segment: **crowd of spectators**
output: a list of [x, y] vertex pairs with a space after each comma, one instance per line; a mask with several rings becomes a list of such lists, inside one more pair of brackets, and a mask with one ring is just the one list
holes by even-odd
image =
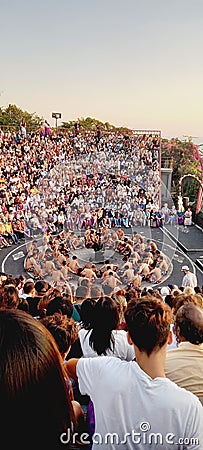
[[[124, 450], [151, 448], [201, 450], [203, 446], [203, 291], [197, 281], [180, 286], [172, 285], [158, 286], [168, 272], [170, 263], [166, 255], [158, 249], [156, 243], [133, 230], [130, 235], [128, 229], [139, 223], [143, 226], [161, 226], [165, 223], [177, 224], [177, 212], [166, 205], [160, 206], [159, 136], [148, 135], [124, 136], [114, 132], [104, 136], [98, 133], [51, 134], [48, 123], [39, 135], [28, 135], [23, 124], [23, 134], [1, 134], [1, 173], [0, 206], [1, 246], [13, 245], [27, 238], [27, 252], [24, 266], [30, 278], [0, 273], [0, 330], [1, 372], [0, 402], [5, 412], [1, 436], [2, 446], [9, 449], [18, 446], [23, 449], [33, 445], [54, 450], [63, 448], [95, 450], [99, 446], [104, 450], [113, 450], [118, 447]], [[77, 252], [93, 252], [95, 259], [82, 264], [77, 256]], [[117, 256], [96, 264], [96, 255], [106, 251]], [[13, 426], [13, 434], [9, 434], [9, 428]], [[158, 444], [150, 439], [159, 439]]]
[[59, 134], [27, 134], [6, 132], [1, 134], [0, 149], [0, 217], [2, 246], [11, 237], [14, 243], [26, 235], [31, 236], [46, 231], [57, 232], [63, 229], [81, 230], [91, 226], [97, 227], [101, 223], [111, 226], [130, 226], [138, 224], [149, 225], [150, 212], [158, 213], [160, 202], [160, 137], [156, 135], [133, 135], [125, 136], [117, 132], [113, 132], [98, 139], [98, 135], [90, 132], [82, 134], [67, 133]]
[[[203, 359], [203, 291], [198, 285], [194, 288], [171, 285], [160, 288], [142, 287], [137, 288], [128, 286], [106, 294], [97, 286], [81, 285], [75, 293], [70, 290], [62, 293], [59, 289], [53, 287], [46, 281], [29, 279], [1, 274], [0, 285], [0, 313], [17, 320], [24, 321], [23, 330], [38, 322], [51, 333], [59, 350], [65, 371], [64, 375], [67, 385], [71, 391], [70, 399], [72, 403], [70, 413], [77, 435], [72, 448], [80, 449], [85, 444], [86, 449], [97, 448], [96, 436], [101, 435], [103, 440], [106, 433], [119, 433], [116, 439], [120, 439], [127, 425], [134, 430], [144, 419], [151, 424], [152, 432], [164, 434], [167, 428], [161, 419], [163, 412], [170, 431], [186, 441], [196, 437], [196, 445], [192, 447], [186, 445], [173, 448], [202, 449]], [[25, 424], [30, 432], [30, 425], [18, 421], [17, 436], [24, 433]], [[60, 424], [63, 434], [63, 443], [68, 443], [67, 432]], [[115, 448], [111, 442], [105, 445], [101, 448], [110, 449]], [[134, 444], [128, 443], [123, 449], [132, 449]], [[9, 351], [4, 339], [4, 353]], [[37, 397], [39, 405], [44, 400]], [[27, 358], [31, 357], [27, 349]], [[39, 364], [32, 359], [32, 364]], [[156, 415], [153, 414], [156, 404]], [[165, 445], [166, 449], [174, 447], [169, 446]], [[30, 407], [26, 406], [26, 414]], [[127, 422], [123, 426], [124, 417]], [[56, 432], [56, 424], [52, 432]], [[55, 448], [59, 448], [54, 440]], [[125, 415], [122, 408], [126, 409]], [[13, 400], [15, 406], [15, 396]]]

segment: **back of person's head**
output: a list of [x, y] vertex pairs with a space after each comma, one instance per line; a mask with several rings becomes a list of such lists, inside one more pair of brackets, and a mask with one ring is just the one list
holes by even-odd
[[203, 307], [203, 295], [199, 293], [195, 293], [193, 297], [194, 300], [197, 301], [197, 305], [200, 305], [198, 306]]
[[80, 286], [87, 286], [85, 287], [89, 288], [91, 282], [89, 278], [83, 278], [80, 282]]
[[131, 338], [136, 347], [142, 352], [146, 352], [149, 357], [153, 351], [158, 350], [164, 346], [167, 342], [170, 330], [170, 325], [172, 322], [172, 312], [170, 307], [162, 300], [150, 296], [149, 298], [146, 296], [136, 302], [128, 304], [125, 314], [125, 318], [128, 330]]
[[195, 285], [194, 290], [196, 294], [199, 294], [203, 295], [202, 288], [201, 290], [200, 286], [196, 286]]
[[36, 295], [43, 295], [48, 291], [50, 287], [49, 283], [44, 280], [37, 280], [35, 283], [35, 287]]
[[30, 448], [38, 448], [61, 449], [60, 436], [62, 432], [66, 432], [70, 428], [73, 415], [69, 393], [65, 379], [65, 375], [60, 354], [54, 339], [47, 329], [37, 320], [25, 312], [15, 309], [4, 309], [0, 309], [0, 401], [3, 414], [1, 420], [1, 447], [10, 449], [19, 447], [23, 450], [28, 449], [28, 442]]
[[4, 286], [9, 285], [13, 284], [12, 285], [16, 286], [16, 281], [14, 277], [11, 277], [13, 276], [9, 274], [8, 276], [7, 274], [7, 278], [3, 281], [2, 285]]
[[104, 295], [109, 296], [113, 293], [113, 288], [111, 286], [106, 284], [106, 285], [103, 286], [103, 291]]
[[93, 318], [92, 329], [89, 340], [92, 347], [99, 355], [106, 354], [107, 349], [113, 349], [114, 345], [114, 339], [111, 331], [117, 329], [119, 324], [119, 311], [117, 301], [112, 298], [108, 296], [101, 296], [97, 301], [94, 307], [93, 312]]
[[75, 342], [78, 337], [78, 328], [76, 322], [72, 319], [63, 314], [57, 312], [52, 315], [47, 316], [41, 319], [41, 323], [47, 328], [54, 338], [57, 344], [59, 351], [64, 359], [70, 349], [71, 345]]
[[181, 306], [178, 310], [175, 318], [174, 325], [174, 331], [178, 342], [182, 340], [185, 340], [193, 344], [198, 345], [203, 343], [203, 308], [197, 305], [190, 303]]
[[0, 305], [1, 307], [12, 308], [17, 308], [19, 303], [19, 292], [17, 288], [17, 287], [12, 284], [6, 284], [1, 291], [0, 300]]
[[76, 301], [81, 301], [82, 299], [82, 301], [88, 297], [89, 291], [88, 287], [86, 286], [81, 286], [81, 285], [76, 288], [76, 290], [75, 297]]
[[173, 308], [173, 304], [174, 298], [171, 294], [169, 294], [165, 296], [164, 300], [166, 304], [168, 304], [171, 309]]
[[186, 295], [194, 295], [195, 293], [195, 292], [194, 288], [190, 287], [191, 286], [186, 286], [185, 288], [184, 286], [183, 294]]
[[80, 312], [81, 322], [81, 327], [86, 329], [89, 330], [91, 329], [93, 325], [94, 315], [94, 309], [96, 302], [96, 300], [92, 298], [86, 298], [81, 304]]
[[25, 294], [29, 295], [33, 290], [35, 286], [34, 283], [34, 281], [26, 281], [24, 284], [23, 290]]
[[137, 289], [132, 288], [128, 288], [130, 289], [127, 289], [126, 294], [126, 300], [128, 304], [131, 301], [137, 301], [140, 296]]
[[100, 298], [103, 294], [103, 291], [101, 287], [97, 285], [91, 285], [90, 290], [90, 297], [96, 300]]
[[117, 303], [118, 310], [119, 312], [119, 321], [120, 323], [125, 321], [124, 313], [126, 309], [127, 305], [127, 303], [125, 295], [122, 291], [116, 291], [112, 296], [112, 297]]
[[188, 303], [201, 306], [202, 308], [203, 304], [203, 297], [197, 294], [193, 295], [193, 294], [186, 295], [183, 293], [176, 296], [173, 301], [173, 312], [174, 316], [176, 315], [179, 308], [185, 304], [189, 304]]
[[71, 318], [73, 311], [73, 305], [71, 300], [69, 297], [69, 296], [64, 295], [62, 296], [57, 296], [52, 299], [48, 304], [46, 310], [46, 314], [47, 316], [51, 315], [55, 313], [59, 313], [68, 317]]

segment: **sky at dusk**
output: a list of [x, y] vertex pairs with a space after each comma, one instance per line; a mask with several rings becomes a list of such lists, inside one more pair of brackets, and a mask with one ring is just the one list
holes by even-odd
[[104, 122], [108, 121], [117, 126], [125, 126], [135, 129], [161, 130], [163, 137], [191, 136], [201, 140], [203, 130], [203, 0], [52, 0], [17, 0], [0, 0], [0, 40], [1, 44], [0, 107], [6, 107], [10, 104], [15, 104], [22, 109], [45, 118], [53, 125], [52, 112], [62, 112], [62, 121], [75, 120], [80, 117], [93, 117]]

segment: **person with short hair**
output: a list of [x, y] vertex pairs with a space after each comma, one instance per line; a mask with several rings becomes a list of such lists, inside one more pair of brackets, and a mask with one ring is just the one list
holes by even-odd
[[[170, 325], [172, 321], [172, 312], [169, 306], [157, 298], [147, 296], [134, 303], [128, 304], [125, 314], [128, 332], [128, 341], [133, 346], [137, 361], [122, 361], [118, 358], [105, 356], [101, 357], [73, 359], [68, 361], [66, 366], [68, 373], [78, 381], [81, 394], [88, 394], [93, 402], [95, 414], [95, 436], [101, 436], [102, 444], [102, 450], [114, 450], [118, 444], [122, 450], [134, 450], [136, 441], [136, 449], [141, 450], [155, 448], [150, 440], [149, 435], [158, 436], [162, 441], [157, 448], [162, 447], [166, 450], [173, 448], [182, 448], [175, 443], [187, 438], [189, 443], [195, 436], [199, 443], [186, 447], [200, 450], [203, 446], [203, 410], [199, 399], [192, 393], [178, 386], [166, 377], [165, 366], [167, 343], [171, 341]], [[113, 435], [114, 440], [105, 440], [109, 434]], [[98, 446], [93, 440], [92, 450], [96, 450]]]
[[203, 308], [197, 305], [190, 303], [183, 305], [179, 308], [175, 317], [174, 326], [174, 330], [178, 344], [178, 347], [167, 352], [165, 369], [166, 371], [166, 375], [169, 379], [178, 384], [178, 386], [182, 387], [194, 393], [200, 400], [203, 406]]
[[86, 286], [81, 286], [81, 285], [76, 288], [75, 297], [75, 301], [73, 307], [73, 312], [71, 317], [77, 322], [80, 322], [81, 320], [80, 312], [81, 304], [89, 295], [89, 288]]

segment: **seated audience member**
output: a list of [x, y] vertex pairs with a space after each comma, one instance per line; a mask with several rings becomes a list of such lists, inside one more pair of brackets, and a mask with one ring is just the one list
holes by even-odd
[[[169, 298], [170, 305], [169, 305], [172, 309], [174, 320], [177, 313], [177, 312], [181, 306], [189, 303], [190, 304], [199, 305], [197, 306], [203, 307], [203, 298], [202, 296], [197, 294], [193, 295], [190, 294], [186, 295], [182, 292], [178, 290], [173, 290], [173, 295], [171, 295], [171, 298]], [[172, 343], [167, 345], [167, 350], [171, 350], [172, 349], [177, 348], [177, 342], [176, 337], [174, 333], [174, 324], [171, 324], [171, 331], [173, 339], [172, 338]], [[168, 303], [167, 298], [169, 296], [166, 296], [165, 300], [167, 304]]]
[[[82, 328], [82, 329], [89, 330], [92, 328], [93, 320], [93, 315], [94, 307], [96, 303], [96, 300], [92, 298], [87, 298], [81, 303], [80, 308], [80, 322], [77, 322], [77, 324], [78, 330]], [[78, 335], [78, 339], [73, 343], [69, 352], [66, 358], [67, 360], [71, 358], [79, 358], [84, 355], [83, 354], [80, 342], [79, 336]]]
[[73, 304], [70, 296], [64, 293], [60, 296], [54, 296], [50, 301], [47, 306], [46, 313], [47, 316], [52, 315], [56, 313], [62, 313], [60, 314], [65, 315], [69, 318], [71, 318], [73, 311]]
[[92, 311], [91, 322], [91, 328], [81, 328], [78, 333], [83, 354], [84, 357], [95, 357], [101, 355], [109, 355], [130, 361], [135, 358], [134, 349], [128, 344], [126, 331], [119, 329], [120, 319], [120, 308], [119, 303], [116, 299], [106, 296], [99, 298], [95, 304]]
[[[203, 408], [198, 398], [192, 393], [178, 386], [165, 376], [165, 363], [167, 343], [171, 340], [170, 326], [172, 319], [172, 312], [168, 305], [161, 300], [151, 297], [144, 298], [135, 303], [128, 304], [125, 315], [128, 331], [128, 341], [133, 346], [137, 361], [122, 361], [118, 358], [105, 356], [104, 357], [72, 359], [67, 362], [68, 373], [78, 381], [81, 393], [89, 395], [94, 405], [95, 417], [95, 431], [102, 438], [102, 450], [115, 450], [115, 441], [106, 443], [104, 439], [107, 433], [113, 433], [121, 447], [127, 449], [135, 449], [131, 434], [126, 437], [127, 443], [121, 444], [127, 430], [132, 430], [136, 433], [140, 433], [140, 424], [143, 419], [150, 425], [150, 433], [160, 433], [164, 440], [164, 450], [171, 450], [171, 443], [166, 442], [165, 438], [169, 432], [175, 437], [175, 443], [180, 439], [190, 440], [195, 436], [198, 440], [199, 444], [193, 447], [200, 450], [203, 446]], [[145, 446], [141, 443], [136, 445], [137, 449], [151, 449], [151, 443], [145, 442]], [[93, 450], [97, 449], [97, 444], [93, 442]]]
[[50, 284], [43, 280], [39, 280], [35, 282], [34, 288], [34, 292], [32, 291], [29, 296], [26, 297], [26, 299], [29, 305], [29, 312], [33, 317], [37, 317], [39, 315], [38, 304], [42, 297], [47, 293], [50, 288]]
[[178, 347], [167, 352], [165, 369], [167, 377], [178, 385], [194, 393], [200, 400], [203, 405], [203, 308], [191, 303], [181, 306], [178, 310], [175, 318], [174, 327], [174, 332], [178, 343]]
[[91, 285], [90, 288], [90, 298], [95, 299], [93, 300], [98, 300], [103, 294], [103, 292], [102, 287], [101, 287], [97, 285]]
[[[41, 323], [47, 328], [54, 338], [58, 347], [60, 353], [63, 361], [65, 363], [67, 357], [70, 350], [78, 338], [78, 328], [76, 322], [72, 319], [63, 314], [57, 312], [53, 314], [40, 319]], [[76, 419], [82, 421], [78, 418], [84, 419], [84, 414], [80, 404], [75, 398], [76, 388], [72, 392], [72, 403]], [[70, 389], [70, 381], [68, 378], [67, 384]], [[71, 389], [75, 387], [75, 383], [73, 380], [73, 387], [71, 383]], [[78, 400], [81, 400], [80, 396]]]
[[120, 289], [113, 293], [112, 297], [117, 303], [118, 310], [119, 314], [119, 322], [118, 329], [122, 329], [126, 330], [126, 325], [125, 318], [124, 314], [127, 307], [127, 303], [125, 294], [125, 290], [120, 290]]
[[29, 279], [25, 281], [23, 286], [20, 290], [19, 293], [19, 297], [22, 298], [26, 299], [29, 296], [33, 294], [34, 296], [35, 290], [35, 285], [34, 280], [30, 279]]
[[96, 300], [95, 299], [90, 297], [90, 298], [85, 299], [81, 304], [80, 313], [81, 321], [79, 325], [79, 328], [83, 328], [84, 329], [89, 330], [92, 328], [94, 319], [94, 308], [96, 304]]
[[88, 299], [89, 292], [89, 288], [86, 286], [78, 286], [76, 290], [75, 297], [75, 302], [73, 306], [73, 312], [71, 317], [77, 322], [79, 322], [81, 321], [80, 312], [81, 304], [87, 297]]
[[29, 306], [27, 300], [19, 297], [19, 292], [17, 288], [14, 284], [5, 284], [4, 286], [0, 288], [0, 307], [9, 308], [7, 309], [12, 309], [14, 308], [23, 310], [27, 312], [29, 312]]
[[[0, 352], [2, 356], [0, 360], [0, 401], [3, 412], [1, 419], [1, 447], [10, 450], [16, 448], [27, 450], [29, 441], [29, 448], [35, 449], [40, 448], [48, 448], [52, 450], [58, 450], [64, 448], [64, 444], [60, 440], [61, 433], [67, 433], [67, 429], [72, 429], [75, 421], [70, 394], [65, 379], [66, 375], [60, 354], [55, 341], [48, 330], [38, 321], [25, 312], [14, 309], [0, 309]], [[68, 442], [66, 448], [71, 448]]]
[[72, 344], [77, 340], [78, 336], [78, 328], [76, 322], [72, 319], [66, 315], [59, 312], [56, 312], [39, 320], [50, 332], [54, 338], [57, 344], [59, 350], [62, 357], [63, 361], [65, 361], [67, 355], [70, 350]]

